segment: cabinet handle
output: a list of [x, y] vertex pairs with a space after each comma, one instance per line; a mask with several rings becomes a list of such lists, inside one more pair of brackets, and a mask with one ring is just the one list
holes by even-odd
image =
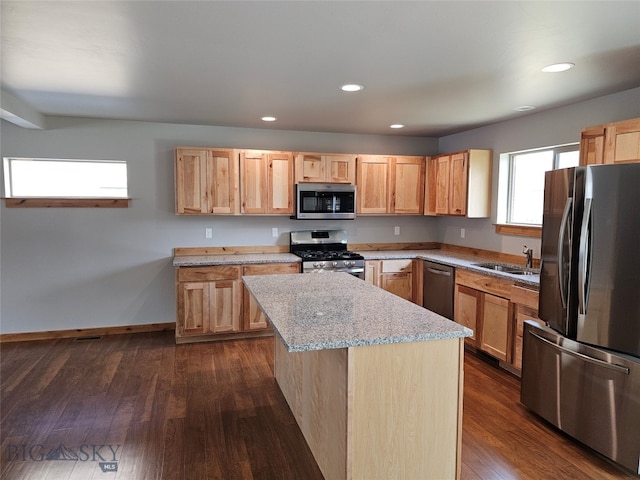
[[451, 272], [433, 269], [429, 267], [427, 267], [427, 271], [434, 274], [446, 276], [451, 276]]

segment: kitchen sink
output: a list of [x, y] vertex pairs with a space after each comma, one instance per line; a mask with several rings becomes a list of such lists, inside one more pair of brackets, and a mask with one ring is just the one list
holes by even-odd
[[504, 273], [519, 275], [538, 275], [540, 270], [520, 266], [501, 263], [493, 262], [487, 263], [481, 263], [473, 264], [474, 266]]

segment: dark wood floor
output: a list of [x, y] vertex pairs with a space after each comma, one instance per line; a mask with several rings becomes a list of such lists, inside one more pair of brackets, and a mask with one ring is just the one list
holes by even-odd
[[[0, 478], [4, 480], [53, 480], [82, 479], [128, 480], [157, 479], [179, 480], [216, 479], [285, 479], [310, 480], [323, 478], [272, 376], [272, 338], [176, 346], [171, 331], [148, 334], [115, 335], [96, 340], [59, 340], [4, 344], [0, 346], [1, 369]], [[465, 363], [465, 382], [462, 479], [466, 480], [557, 479], [591, 479], [638, 478], [622, 471], [533, 416], [519, 402], [519, 380], [468, 353]]]

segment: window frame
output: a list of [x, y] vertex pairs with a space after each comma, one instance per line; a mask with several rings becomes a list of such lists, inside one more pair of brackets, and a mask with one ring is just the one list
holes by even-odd
[[514, 235], [534, 237], [541, 237], [542, 224], [511, 222], [514, 198], [513, 195], [515, 179], [515, 174], [514, 163], [517, 156], [524, 154], [548, 151], [553, 152], [552, 169], [557, 169], [561, 154], [568, 152], [577, 152], [579, 156], [580, 142], [574, 142], [566, 144], [516, 151], [501, 155], [501, 161], [504, 161], [504, 167], [499, 170], [505, 174], [506, 180], [499, 178], [499, 190], [504, 189], [503, 194], [498, 193], [498, 202], [505, 202], [502, 206], [498, 204], [498, 220], [495, 225], [496, 233]]

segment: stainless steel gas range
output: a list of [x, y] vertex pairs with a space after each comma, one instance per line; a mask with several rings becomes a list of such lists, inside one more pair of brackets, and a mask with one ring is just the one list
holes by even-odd
[[345, 272], [358, 277], [364, 280], [364, 256], [347, 250], [347, 235], [345, 230], [308, 230], [304, 231], [290, 231], [290, 252], [302, 258], [302, 273], [310, 273]]

